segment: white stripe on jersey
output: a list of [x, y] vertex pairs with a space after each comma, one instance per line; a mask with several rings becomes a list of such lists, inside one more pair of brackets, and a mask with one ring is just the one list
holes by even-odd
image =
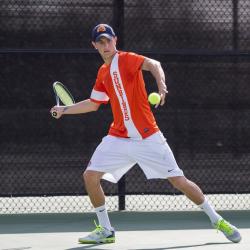
[[91, 93], [91, 94], [90, 98], [95, 100], [98, 101], [109, 101], [109, 98], [105, 92], [103, 92], [97, 91], [93, 89]]
[[113, 59], [111, 64], [110, 71], [111, 76], [116, 95], [119, 101], [120, 107], [122, 111], [124, 124], [128, 132], [128, 137], [138, 139], [142, 139], [142, 138], [135, 125], [132, 119], [129, 105], [125, 91], [123, 85], [119, 70], [118, 64], [118, 60], [119, 56], [117, 52]]

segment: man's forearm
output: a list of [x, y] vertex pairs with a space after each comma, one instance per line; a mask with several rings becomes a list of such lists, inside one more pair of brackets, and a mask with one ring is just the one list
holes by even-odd
[[156, 80], [156, 82], [158, 86], [159, 89], [164, 89], [168, 90], [167, 89], [165, 81], [165, 74], [162, 68], [160, 63], [158, 61], [154, 61], [156, 62], [151, 66], [150, 71]]
[[65, 106], [63, 110], [63, 114], [77, 114], [90, 112], [95, 111], [98, 109], [99, 105], [93, 102], [89, 99], [82, 101], [69, 106]]
[[[142, 65], [142, 70], [150, 71], [151, 73], [154, 77], [157, 83], [158, 87], [158, 91], [160, 95], [161, 99], [160, 106], [164, 105], [166, 96], [167, 92], [168, 94], [167, 87], [165, 81], [165, 74], [161, 66], [160, 62], [146, 57]], [[158, 107], [159, 103], [155, 106]]]
[[142, 70], [150, 71], [153, 76], [155, 79], [157, 83], [159, 90], [160, 91], [167, 92], [167, 87], [165, 81], [165, 74], [161, 66], [160, 62], [153, 59], [147, 58], [146, 57], [142, 66]]

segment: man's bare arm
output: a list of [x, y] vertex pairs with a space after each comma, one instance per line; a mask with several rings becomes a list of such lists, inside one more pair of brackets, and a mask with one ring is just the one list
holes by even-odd
[[59, 119], [62, 115], [67, 114], [77, 114], [90, 112], [95, 111], [97, 111], [100, 105], [100, 104], [93, 102], [89, 99], [86, 99], [86, 100], [79, 102], [69, 106], [54, 106], [51, 110], [50, 112], [53, 113], [54, 110], [57, 114], [57, 115], [55, 118]]
[[160, 105], [164, 105], [165, 101], [166, 94], [168, 93], [166, 84], [165, 75], [165, 74], [161, 66], [160, 62], [153, 59], [149, 58], [146, 57], [142, 65], [142, 70], [149, 71], [150, 71], [156, 80], [157, 85], [158, 87], [158, 91], [161, 97], [161, 101]]

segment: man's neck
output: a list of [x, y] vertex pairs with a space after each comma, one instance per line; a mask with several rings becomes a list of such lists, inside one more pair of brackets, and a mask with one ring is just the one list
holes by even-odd
[[106, 59], [103, 58], [104, 62], [106, 65], [110, 65], [113, 59], [117, 52], [117, 50], [113, 53], [114, 54]]

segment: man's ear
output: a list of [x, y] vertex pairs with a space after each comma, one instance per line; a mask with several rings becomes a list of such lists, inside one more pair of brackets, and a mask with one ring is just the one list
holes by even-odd
[[97, 49], [95, 44], [92, 40], [92, 44], [95, 49]]

